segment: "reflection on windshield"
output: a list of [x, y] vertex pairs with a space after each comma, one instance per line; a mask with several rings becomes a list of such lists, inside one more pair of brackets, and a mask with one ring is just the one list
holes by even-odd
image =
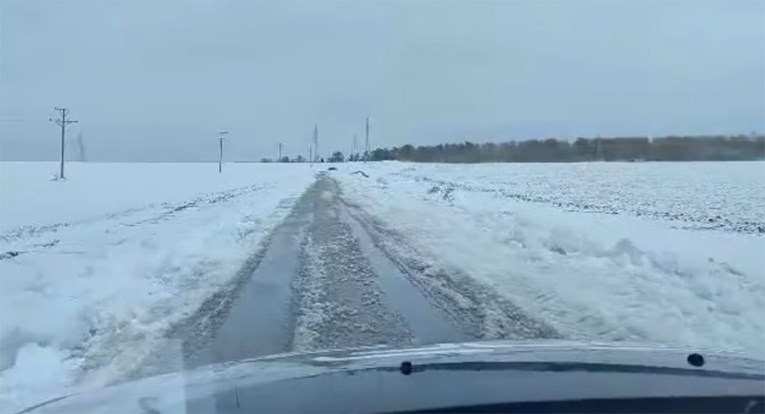
[[[761, 256], [765, 245], [765, 54], [765, 5], [760, 1], [592, 2], [275, 2], [66, 2], [42, 1], [0, 3], [1, 59], [0, 90], [0, 407], [12, 413], [53, 398], [170, 373], [183, 402], [195, 378], [207, 385], [212, 366], [283, 354], [386, 347], [391, 353], [436, 344], [452, 344], [452, 354], [480, 358], [495, 339], [543, 347], [598, 343], [625, 350], [628, 344], [681, 350], [666, 359], [630, 361], [688, 370], [687, 354], [723, 351], [758, 360], [765, 358], [765, 272]], [[735, 378], [747, 364], [711, 358], [730, 370]], [[324, 369], [348, 355], [324, 355]], [[564, 355], [579, 364], [583, 352]], [[236, 375], [253, 374], [246, 365]]]

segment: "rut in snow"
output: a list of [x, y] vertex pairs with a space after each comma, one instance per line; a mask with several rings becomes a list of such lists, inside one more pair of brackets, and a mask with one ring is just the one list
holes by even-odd
[[[508, 338], [515, 339], [556, 338], [560, 335], [544, 323], [526, 314], [488, 287], [474, 281], [466, 275], [430, 272], [405, 240], [377, 220], [343, 201], [341, 190], [335, 181], [325, 174], [319, 174], [316, 181], [301, 197], [288, 217], [244, 265], [228, 287], [206, 301], [197, 313], [170, 331], [167, 338], [182, 342], [184, 368], [291, 351], [305, 351], [382, 345], [401, 346], [486, 339]], [[156, 367], [163, 358], [160, 353], [154, 361]]]

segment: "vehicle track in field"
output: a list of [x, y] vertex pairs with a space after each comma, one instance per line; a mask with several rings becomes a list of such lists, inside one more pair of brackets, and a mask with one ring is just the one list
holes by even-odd
[[79, 220], [43, 225], [26, 225], [0, 234], [0, 261], [10, 259], [30, 253], [36, 253], [55, 246], [64, 238], [67, 230], [81, 228], [86, 226], [106, 224], [104, 232], [108, 233], [119, 232], [122, 228], [156, 224], [174, 219], [180, 214], [197, 209], [228, 202], [256, 191], [263, 187], [251, 185], [223, 191], [200, 194], [190, 199], [174, 203], [152, 203], [139, 207], [116, 211]]

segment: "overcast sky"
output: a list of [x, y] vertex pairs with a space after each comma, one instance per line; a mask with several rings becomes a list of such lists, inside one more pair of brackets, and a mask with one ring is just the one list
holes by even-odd
[[0, 159], [57, 159], [58, 127], [48, 121], [54, 106], [66, 106], [80, 123], [69, 128], [71, 138], [81, 133], [91, 160], [213, 160], [217, 158], [216, 132], [223, 127], [231, 131], [226, 149], [231, 158], [252, 159], [276, 156], [278, 142], [285, 142], [287, 155], [307, 154], [314, 123], [319, 125], [320, 151], [349, 150], [355, 132], [363, 142], [365, 116], [371, 116], [371, 146], [562, 137], [681, 133], [751, 132], [765, 130], [765, 1], [512, 1], [279, 1], [64, 1], [0, 0]]

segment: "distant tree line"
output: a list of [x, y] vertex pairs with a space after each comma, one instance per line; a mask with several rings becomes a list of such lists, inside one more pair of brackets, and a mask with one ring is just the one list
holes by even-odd
[[[578, 138], [572, 141], [554, 139], [515, 141], [500, 143], [475, 143], [467, 141], [462, 143], [421, 146], [406, 145], [392, 148], [379, 148], [367, 153], [353, 153], [346, 157], [342, 151], [335, 151], [327, 158], [319, 158], [315, 162], [377, 161], [394, 160], [420, 162], [469, 163], [492, 162], [573, 162], [596, 161], [741, 161], [765, 159], [765, 135], [732, 135], [728, 136], [672, 136], [653, 138], [641, 137], [593, 138]], [[278, 160], [263, 158], [261, 162], [301, 163], [310, 161], [299, 155], [292, 159], [285, 156]]]
[[[359, 154], [351, 154], [347, 160], [343, 152], [339, 151], [334, 151], [328, 159], [321, 157], [315, 161], [322, 163], [326, 161], [327, 162], [333, 163], [349, 161], [359, 161], [363, 160], [363, 155]], [[291, 160], [288, 156], [283, 156], [282, 158], [275, 161], [269, 158], [263, 158], [259, 161], [262, 163], [270, 163], [274, 162], [287, 163], [303, 163], [311, 161], [306, 159], [301, 155], [299, 155]]]
[[371, 161], [393, 160], [423, 162], [467, 163], [494, 162], [571, 162], [594, 161], [721, 161], [760, 160], [765, 159], [765, 135], [736, 135], [734, 136], [670, 136], [657, 138], [639, 137], [597, 138], [579, 138], [573, 141], [559, 140], [554, 138], [513, 142], [476, 144], [468, 141], [463, 143], [416, 147], [408, 144], [400, 147], [374, 149], [368, 156]]

